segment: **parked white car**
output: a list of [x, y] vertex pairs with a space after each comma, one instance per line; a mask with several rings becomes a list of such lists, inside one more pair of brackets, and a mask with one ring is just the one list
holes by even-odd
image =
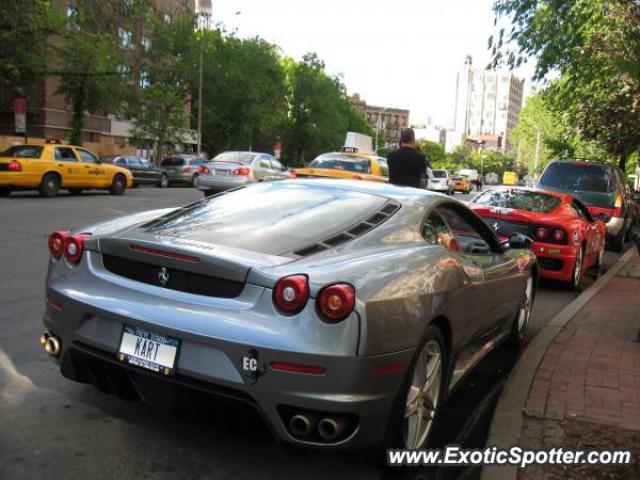
[[432, 178], [429, 178], [427, 188], [429, 190], [447, 194], [449, 195], [453, 193], [453, 181], [451, 175], [448, 170], [438, 169], [434, 169], [432, 172]]

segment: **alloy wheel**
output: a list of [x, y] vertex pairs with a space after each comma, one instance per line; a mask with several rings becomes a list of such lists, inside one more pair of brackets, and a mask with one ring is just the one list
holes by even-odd
[[431, 430], [441, 395], [443, 358], [440, 344], [434, 340], [429, 340], [420, 353], [415, 365], [412, 379], [406, 399], [404, 425], [404, 447], [410, 449], [417, 449], [424, 446]]
[[584, 249], [580, 248], [578, 253], [574, 267], [573, 278], [573, 284], [575, 288], [579, 286], [582, 274], [583, 254], [583, 250]]

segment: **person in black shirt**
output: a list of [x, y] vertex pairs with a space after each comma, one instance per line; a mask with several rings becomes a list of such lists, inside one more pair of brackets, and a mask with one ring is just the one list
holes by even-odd
[[389, 169], [389, 183], [401, 186], [407, 186], [419, 188], [421, 184], [421, 180], [427, 175], [427, 169], [431, 167], [425, 156], [419, 150], [416, 144], [414, 130], [410, 128], [406, 128], [401, 130], [400, 147], [387, 155], [387, 161]]

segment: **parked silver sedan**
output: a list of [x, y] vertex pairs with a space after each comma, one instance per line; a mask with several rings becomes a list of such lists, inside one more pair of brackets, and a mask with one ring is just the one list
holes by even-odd
[[282, 165], [274, 156], [265, 153], [233, 151], [235, 152], [224, 152], [218, 155], [211, 161], [199, 167], [199, 173], [196, 183], [197, 188], [203, 192], [206, 197], [215, 193], [251, 183], [285, 179], [291, 176], [287, 168]]
[[164, 159], [161, 163], [160, 168], [164, 171], [168, 178], [169, 185], [181, 184], [194, 186], [199, 173], [198, 168], [207, 161], [201, 157], [190, 155], [182, 155], [180, 156], [170, 156]]
[[327, 448], [400, 447], [423, 448], [444, 400], [481, 358], [503, 340], [521, 341], [528, 325], [538, 274], [530, 239], [517, 233], [500, 243], [491, 228], [462, 202], [424, 190], [356, 180], [307, 179], [255, 184], [224, 193], [181, 208], [152, 211], [78, 229], [54, 232], [49, 238], [50, 261], [46, 284], [45, 331], [40, 339], [45, 351], [59, 362], [63, 375], [78, 382], [94, 383], [102, 391], [165, 405], [184, 387], [238, 399], [258, 409], [280, 439], [294, 444]]

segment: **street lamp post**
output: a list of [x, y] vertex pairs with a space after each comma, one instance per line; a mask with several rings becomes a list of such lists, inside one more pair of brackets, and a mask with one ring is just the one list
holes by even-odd
[[375, 145], [375, 149], [374, 150], [377, 155], [378, 150], [378, 146], [379, 136], [381, 115], [390, 107], [384, 107], [383, 109], [378, 112], [378, 115], [376, 125]]

